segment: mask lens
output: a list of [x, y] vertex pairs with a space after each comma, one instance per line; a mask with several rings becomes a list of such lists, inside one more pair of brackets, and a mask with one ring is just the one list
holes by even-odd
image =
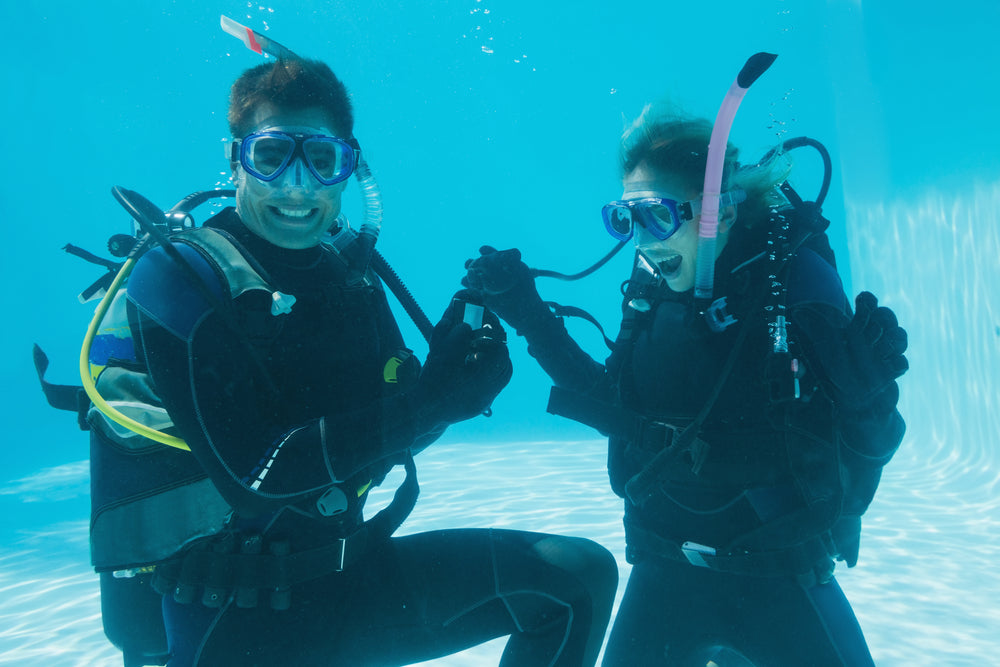
[[666, 204], [665, 202], [670, 200], [662, 200], [650, 203], [643, 205], [646, 225], [651, 234], [660, 240], [664, 240], [674, 234], [679, 227], [679, 221], [675, 210]]
[[606, 228], [610, 235], [619, 240], [628, 240], [632, 235], [632, 213], [629, 206], [615, 203], [612, 203], [605, 206], [602, 210], [602, 215]]
[[254, 175], [262, 178], [269, 179], [276, 177], [286, 167], [295, 147], [295, 141], [291, 137], [278, 135], [249, 136], [244, 145], [243, 166]]
[[320, 137], [313, 137], [306, 140], [303, 145], [305, 155], [313, 172], [322, 183], [329, 185], [343, 180], [348, 177], [353, 170], [354, 164], [354, 153], [352, 148], [343, 142], [332, 138]]

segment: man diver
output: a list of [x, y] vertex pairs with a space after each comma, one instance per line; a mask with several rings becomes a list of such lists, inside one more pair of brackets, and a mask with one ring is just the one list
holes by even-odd
[[[617, 585], [617, 565], [608, 551], [589, 540], [511, 530], [457, 529], [391, 537], [417, 498], [412, 456], [429, 445], [451, 424], [481, 415], [509, 380], [511, 369], [502, 327], [490, 312], [477, 330], [463, 322], [461, 292], [435, 327], [424, 366], [406, 349], [378, 278], [367, 267], [358, 240], [339, 251], [324, 242], [329, 231], [339, 231], [342, 193], [360, 158], [347, 90], [326, 64], [288, 54], [245, 71], [232, 86], [228, 119], [235, 140], [231, 158], [237, 205], [142, 255], [127, 283], [127, 313], [135, 357], [109, 360], [97, 388], [145, 400], [147, 419], [187, 444], [190, 453], [136, 437], [93, 409], [94, 562], [109, 580], [112, 571], [146, 591], [149, 584], [161, 594], [167, 646], [159, 659], [147, 648], [126, 657], [126, 664], [212, 665], [289, 665], [408, 664], [452, 653], [509, 634], [502, 665], [594, 665], [601, 646]], [[396, 465], [406, 466], [407, 478], [387, 508], [366, 522], [363, 511], [370, 490]], [[139, 608], [118, 613], [126, 636]]]
[[[528, 349], [555, 383], [548, 411], [582, 421], [609, 435], [609, 475], [613, 490], [624, 499], [627, 558], [634, 566], [606, 648], [605, 666], [705, 666], [710, 659], [720, 664], [857, 667], [874, 664], [856, 617], [832, 574], [836, 559], [853, 566], [858, 558], [861, 517], [871, 502], [883, 468], [901, 442], [905, 425], [896, 408], [899, 376], [905, 372], [907, 339], [891, 311], [863, 292], [851, 312], [816, 213], [806, 205], [790, 206], [794, 191], [784, 189], [786, 170], [778, 158], [740, 167], [736, 148], [727, 145], [728, 126], [718, 143], [711, 122], [647, 109], [622, 139], [623, 196], [603, 208], [604, 225], [617, 240], [634, 239], [637, 251], [633, 274], [626, 284], [621, 331], [605, 364], [596, 362], [576, 344], [536, 290], [533, 272], [521, 261], [519, 251], [483, 247], [462, 282], [482, 294], [486, 304], [527, 339]], [[717, 227], [707, 254], [702, 254], [712, 146], [718, 146]], [[699, 278], [707, 265], [718, 299], [701, 302]]]

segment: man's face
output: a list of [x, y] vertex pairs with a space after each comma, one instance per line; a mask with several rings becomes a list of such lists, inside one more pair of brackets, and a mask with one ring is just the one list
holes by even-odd
[[[341, 210], [341, 198], [347, 181], [328, 186], [322, 185], [309, 170], [301, 157], [297, 156], [278, 177], [270, 181], [263, 181], [248, 173], [237, 163], [234, 168], [237, 213], [248, 229], [273, 244], [283, 248], [299, 249], [317, 246], [324, 235], [334, 224]], [[252, 117], [251, 133], [269, 130], [296, 134], [338, 136], [324, 112], [318, 108], [294, 111], [286, 111], [269, 104], [263, 104], [257, 108]]]

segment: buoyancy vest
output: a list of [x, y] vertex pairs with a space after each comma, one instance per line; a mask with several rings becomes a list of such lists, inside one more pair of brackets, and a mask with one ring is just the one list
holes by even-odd
[[[107, 637], [124, 652], [126, 664], [164, 664], [168, 660], [166, 635], [160, 610], [164, 585], [176, 598], [193, 590], [192, 584], [205, 586], [203, 600], [208, 605], [212, 597], [205, 576], [224, 569], [242, 607], [253, 604], [254, 590], [264, 588], [260, 603], [283, 609], [289, 602], [287, 586], [345, 568], [364, 557], [369, 548], [392, 534], [414, 507], [419, 491], [412, 455], [403, 458], [407, 476], [388, 505], [364, 523], [359, 510], [370, 487], [381, 482], [387, 470], [371, 470], [348, 490], [344, 484], [333, 487], [316, 500], [318, 510], [334, 491], [341, 496], [357, 487], [356, 518], [346, 520], [354, 529], [327, 546], [297, 553], [281, 551], [282, 542], [255, 541], [266, 553], [254, 556], [250, 537], [237, 553], [217, 553], [219, 545], [241, 532], [241, 526], [224, 528], [232, 511], [190, 452], [176, 448], [182, 445], [142, 363], [137, 358], [126, 307], [124, 281], [142, 248], [113, 237], [108, 246], [114, 252], [135, 247], [126, 262], [119, 264], [68, 245], [66, 250], [111, 271], [82, 293], [80, 301], [88, 301], [102, 290], [115, 291], [98, 309], [99, 331], [94, 323], [87, 339], [81, 369], [101, 396], [79, 386], [54, 384], [44, 379], [50, 361], [36, 344], [33, 353], [36, 372], [50, 406], [77, 413], [80, 428], [91, 431], [91, 548], [93, 564], [100, 574], [103, 622]], [[233, 296], [259, 289], [277, 297], [265, 278], [224, 231], [207, 228], [192, 229], [185, 223], [186, 231], [174, 230], [170, 238], [196, 248]], [[380, 278], [386, 281], [425, 337], [432, 327], [397, 275], [376, 251], [371, 265], [361, 271], [347, 256], [354, 233], [347, 227], [323, 243], [346, 265], [350, 285], [361, 288], [370, 307], [372, 294], [381, 292]], [[419, 371], [419, 364], [409, 351], [401, 348], [387, 361], [381, 377], [387, 384], [404, 383]], [[151, 430], [152, 440], [109, 418], [91, 403], [92, 399], [111, 406]], [[197, 193], [183, 200], [193, 207], [206, 199]]]
[[[632, 559], [652, 550], [688, 556], [681, 548], [684, 543], [711, 544], [718, 555], [701, 560], [710, 566], [748, 573], [799, 567], [810, 572], [819, 567], [812, 580], [830, 575], [824, 564], [839, 555], [852, 566], [857, 556], [858, 518], [841, 516], [845, 501], [845, 464], [836, 441], [833, 405], [816, 390], [817, 378], [805, 374], [801, 400], [776, 405], [769, 400], [767, 382], [767, 327], [752, 289], [760, 283], [752, 265], [728, 277], [729, 304], [740, 325], [717, 334], [696, 323], [683, 295], [656, 296], [655, 289], [638, 281], [634, 290], [626, 295], [622, 330], [607, 366], [621, 406], [638, 416], [630, 433], [610, 435], [609, 472], [613, 489], [626, 500], [626, 522]], [[688, 447], [660, 469], [656, 492], [647, 504], [632, 504], [625, 486], [692, 423], [709, 394], [713, 405]], [[821, 278], [810, 298], [831, 299], [830, 307], [840, 307], [843, 296], [839, 289], [827, 290], [821, 280], [836, 280], [835, 270], [817, 254], [804, 248], [795, 262]], [[638, 295], [649, 300], [649, 310], [636, 310], [627, 304]], [[732, 554], [756, 555], [740, 559]]]
[[[222, 530], [232, 510], [190, 453], [155, 442], [109, 419], [102, 411], [92, 407], [87, 417], [91, 425], [92, 508], [91, 539], [93, 564], [98, 571], [138, 570], [167, 559], [187, 544]], [[170, 434], [174, 425], [161, 403], [131, 339], [124, 299], [125, 290], [118, 292], [91, 348], [91, 369], [98, 391], [108, 404], [140, 423]], [[227, 287], [231, 300], [252, 291], [263, 291], [269, 300], [281, 295], [253, 265], [233, 238], [222, 230], [203, 227], [176, 234], [172, 241], [194, 247], [207, 261], [211, 269]], [[406, 372], [412, 357], [396, 354], [385, 367], [383, 381], [393, 383]], [[370, 271], [364, 278], [365, 286], [349, 289], [364, 310], [371, 310], [369, 291], [378, 290], [378, 280]], [[351, 479], [344, 483], [358, 487], [348, 491], [360, 500], [371, 484], [380, 482], [385, 471], [370, 471], [377, 478]], [[396, 525], [408, 512], [408, 500], [403, 497], [393, 510], [394, 518], [383, 523]], [[354, 522], [347, 514], [357, 514], [360, 521], [360, 502], [350, 501], [351, 511], [344, 514], [344, 522]], [[268, 321], [261, 324], [262, 336], [273, 336], [274, 324]], [[252, 339], [255, 331], [244, 331]], [[408, 488], [416, 487], [415, 477]], [[333, 250], [340, 250], [334, 239]]]
[[[232, 510], [190, 453], [162, 445], [117, 424], [93, 406], [87, 415], [91, 426], [91, 549], [93, 565], [99, 571], [133, 569], [163, 561], [187, 542], [219, 532]], [[169, 434], [174, 424], [157, 397], [146, 370], [136, 358], [125, 308], [125, 289], [118, 292], [91, 348], [91, 371], [99, 392], [109, 404], [133, 419]], [[225, 235], [213, 229], [204, 227], [180, 233], [174, 238], [202, 250], [228, 285], [233, 298], [252, 290], [274, 291]]]

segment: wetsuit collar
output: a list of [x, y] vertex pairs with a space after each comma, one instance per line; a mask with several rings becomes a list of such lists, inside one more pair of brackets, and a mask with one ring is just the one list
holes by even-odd
[[244, 225], [236, 212], [234, 208], [227, 208], [214, 217], [206, 225], [221, 229], [229, 233], [257, 260], [265, 266], [273, 266], [278, 264], [297, 269], [306, 269], [314, 267], [321, 258], [323, 253], [320, 245], [301, 249], [290, 249], [277, 246], [257, 235]]

